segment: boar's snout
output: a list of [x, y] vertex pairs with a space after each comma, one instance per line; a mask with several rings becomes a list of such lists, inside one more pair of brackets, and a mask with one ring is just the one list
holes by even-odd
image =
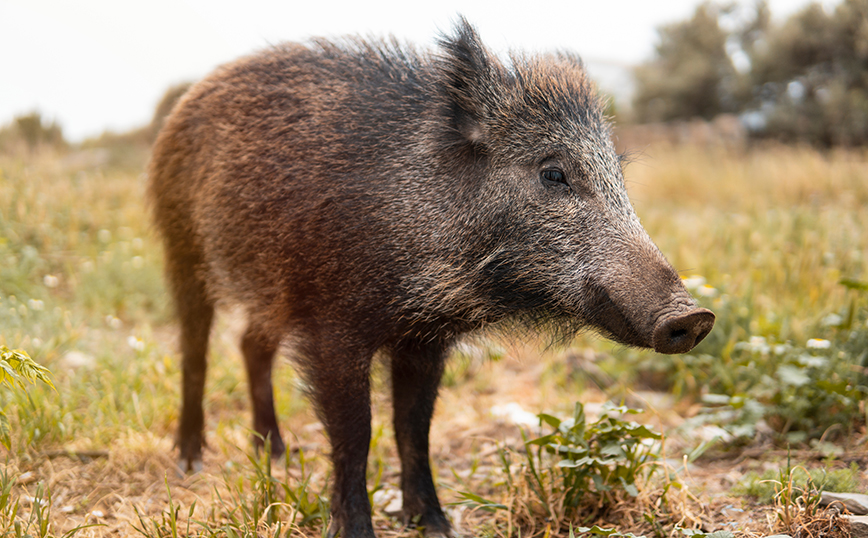
[[689, 351], [702, 341], [710, 332], [714, 324], [715, 316], [710, 310], [703, 308], [697, 308], [690, 311], [667, 317], [658, 323], [653, 332], [652, 339], [652, 345], [654, 350], [659, 353], [672, 354], [684, 353]]

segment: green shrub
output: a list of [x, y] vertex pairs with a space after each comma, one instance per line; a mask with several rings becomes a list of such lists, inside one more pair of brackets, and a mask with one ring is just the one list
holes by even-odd
[[[551, 523], [546, 533], [564, 531], [575, 521], [589, 523], [619, 507], [635, 505], [641, 489], [658, 468], [654, 442], [662, 436], [643, 425], [620, 418], [640, 411], [622, 406], [604, 405], [601, 417], [593, 422], [587, 421], [582, 403], [576, 403], [573, 417], [563, 420], [548, 414], [539, 414], [541, 423], [555, 429], [551, 434], [525, 441], [526, 452], [518, 454], [505, 448], [500, 451], [501, 466], [505, 479], [504, 503], [495, 502], [473, 493], [459, 492], [464, 498], [462, 504], [495, 512], [504, 511], [510, 513], [509, 525], [514, 523], [522, 529], [522, 536], [534, 536], [543, 531], [537, 526], [543, 521]], [[516, 457], [519, 461], [517, 465], [512, 464]]]

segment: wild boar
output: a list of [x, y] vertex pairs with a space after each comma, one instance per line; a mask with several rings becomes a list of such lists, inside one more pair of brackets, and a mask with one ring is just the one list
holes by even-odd
[[183, 401], [177, 440], [183, 467], [192, 469], [201, 460], [206, 353], [215, 304], [222, 302], [244, 306], [249, 322], [241, 343], [249, 380], [255, 431], [270, 439], [275, 454], [284, 450], [274, 410], [271, 376], [273, 358], [281, 343], [291, 337], [293, 355], [331, 442], [334, 474], [330, 536], [374, 536], [364, 474], [371, 433], [370, 368], [375, 352], [383, 352], [391, 366], [395, 435], [401, 462], [404, 515], [433, 534], [448, 534], [451, 529], [438, 501], [429, 466], [429, 426], [447, 353], [460, 336], [508, 320], [554, 332], [563, 338], [589, 327], [620, 343], [670, 353], [687, 352], [708, 334], [714, 324], [714, 313], [696, 306], [674, 271], [640, 225], [626, 194], [621, 165], [601, 103], [578, 57], [566, 53], [498, 59], [481, 42], [475, 29], [462, 18], [432, 53], [394, 42], [357, 39], [279, 45], [222, 67], [189, 90], [170, 114], [154, 147], [148, 185], [156, 224], [164, 241], [167, 274], [181, 326]]

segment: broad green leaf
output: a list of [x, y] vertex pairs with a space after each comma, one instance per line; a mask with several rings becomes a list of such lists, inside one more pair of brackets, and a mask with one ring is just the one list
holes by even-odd
[[859, 281], [854, 279], [850, 279], [844, 278], [839, 281], [839, 283], [850, 289], [865, 291], [868, 291], [868, 282]]
[[8, 418], [4, 412], [0, 411], [0, 442], [6, 449], [11, 451], [11, 439], [10, 428]]
[[557, 438], [555, 434], [550, 434], [545, 436], [530, 440], [525, 443], [526, 444], [538, 446], [544, 446], [550, 443]]
[[507, 508], [504, 504], [497, 503], [470, 492], [458, 491], [456, 492], [465, 498], [465, 500], [449, 504], [451, 505], [461, 505], [477, 507], [483, 510], [493, 512], [499, 510], [506, 510]]
[[620, 476], [619, 479], [623, 486], [626, 492], [632, 497], [636, 498], [639, 494], [638, 489], [634, 483], [629, 483]]
[[600, 450], [600, 453], [604, 455], [619, 457], [626, 457], [626, 454], [618, 441], [605, 444]]
[[649, 429], [644, 425], [637, 425], [629, 430], [631, 434], [635, 437], [643, 439], [649, 438], [650, 439], [661, 439], [661, 434], [655, 432]]
[[562, 421], [559, 419], [551, 415], [543, 413], [540, 413], [538, 416], [541, 421], [556, 429], [559, 427]]

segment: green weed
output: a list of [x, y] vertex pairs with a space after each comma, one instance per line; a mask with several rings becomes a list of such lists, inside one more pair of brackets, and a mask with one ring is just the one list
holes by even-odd
[[[168, 506], [161, 513], [158, 519], [144, 516], [136, 509], [139, 525], [133, 528], [147, 538], [189, 536], [216, 537], [254, 537], [261, 536], [282, 537], [295, 536], [300, 528], [321, 525], [325, 536], [329, 510], [328, 500], [312, 487], [303, 451], [299, 450], [297, 463], [292, 461], [291, 451], [287, 451], [284, 459], [286, 479], [280, 480], [274, 475], [269, 441], [257, 456], [248, 456], [249, 466], [229, 465], [223, 471], [222, 484], [214, 489], [214, 503], [205, 510], [204, 518], [197, 518], [195, 500], [183, 513], [181, 503], [174, 501], [167, 480]], [[292, 479], [291, 468], [299, 469], [299, 479]]]
[[760, 474], [752, 471], [746, 474], [738, 484], [733, 488], [733, 492], [738, 495], [749, 497], [761, 504], [773, 504], [782, 483], [792, 483], [792, 489], [798, 493], [811, 490], [835, 492], [853, 492], [859, 490], [860, 480], [860, 470], [858, 464], [852, 463], [848, 468], [836, 469], [827, 469], [823, 468], [807, 469], [801, 466], [797, 466], [785, 471], [770, 469]]
[[[621, 506], [634, 505], [642, 487], [659, 468], [653, 443], [662, 437], [645, 426], [619, 417], [640, 412], [623, 406], [605, 405], [599, 419], [592, 422], [587, 421], [582, 403], [576, 403], [573, 416], [563, 420], [548, 414], [539, 414], [541, 422], [554, 429], [552, 433], [533, 439], [525, 439], [525, 451], [521, 455], [502, 447], [499, 453], [501, 469], [504, 476], [505, 502], [495, 502], [470, 492], [459, 492], [463, 499], [459, 504], [494, 512], [505, 511], [508, 515], [509, 537], [515, 524], [523, 536], [533, 536], [565, 529], [568, 523], [577, 522], [590, 523]], [[540, 528], [540, 521], [548, 522], [547, 529]]]
[[[52, 500], [49, 488], [42, 482], [37, 484], [35, 492], [32, 497], [28, 496], [29, 514], [24, 507], [21, 502], [22, 497], [19, 493], [20, 486], [15, 485], [19, 475], [14, 473], [10, 475], [8, 467], [3, 467], [0, 471], [0, 532], [4, 537], [25, 538], [56, 538], [51, 520]], [[95, 524], [84, 524], [77, 526], [62, 534], [59, 538], [70, 538], [83, 529], [100, 526]]]
[[[632, 497], [638, 496], [637, 482], [653, 470], [656, 457], [646, 440], [659, 440], [662, 436], [643, 425], [619, 419], [619, 415], [638, 413], [640, 411], [621, 406], [604, 405], [601, 417], [593, 423], [587, 423], [582, 404], [577, 402], [572, 419], [562, 420], [547, 414], [539, 415], [542, 422], [554, 428], [554, 433], [528, 441], [527, 445], [540, 447], [560, 461], [555, 464], [561, 471], [562, 484], [558, 487], [565, 492], [565, 506], [574, 509], [587, 502], [586, 495], [596, 497], [590, 504], [605, 507], [617, 501], [615, 491], [622, 490]], [[528, 458], [530, 469], [538, 485], [542, 485], [540, 476], [532, 466], [532, 458]], [[542, 462], [538, 451], [537, 462]]]

